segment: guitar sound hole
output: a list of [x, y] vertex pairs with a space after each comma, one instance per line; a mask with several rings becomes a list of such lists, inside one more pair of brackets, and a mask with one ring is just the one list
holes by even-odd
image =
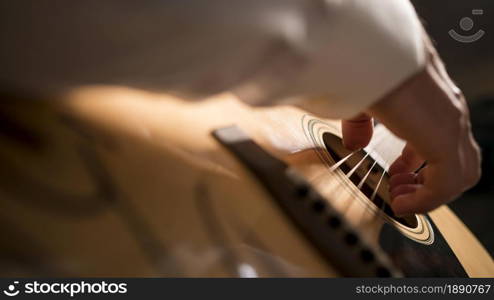
[[418, 225], [416, 216], [397, 217], [394, 213], [389, 204], [390, 202], [388, 190], [388, 184], [389, 176], [379, 164], [369, 155], [362, 149], [347, 158], [352, 152], [344, 148], [340, 138], [330, 133], [324, 133], [323, 138], [326, 149], [336, 164], [346, 157], [346, 160], [338, 167], [348, 178], [367, 198], [370, 202], [387, 215], [398, 222], [408, 227], [413, 228], [417, 227]]

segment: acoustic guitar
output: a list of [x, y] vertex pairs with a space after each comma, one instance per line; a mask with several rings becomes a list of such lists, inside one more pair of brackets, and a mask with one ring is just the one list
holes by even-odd
[[230, 94], [219, 95], [199, 102], [191, 102], [167, 95], [114, 86], [92, 86], [71, 91], [57, 99], [31, 100], [4, 94], [0, 111], [0, 273], [4, 276], [53, 276], [238, 277], [332, 277], [336, 276], [367, 277], [433, 277], [437, 276], [494, 277], [494, 261], [476, 238], [454, 213], [445, 205], [425, 215], [395, 216], [389, 206], [387, 168], [402, 149], [404, 143], [378, 124], [370, 146], [352, 153], [341, 146], [339, 122], [319, 118], [292, 106], [254, 108], [246, 105]]

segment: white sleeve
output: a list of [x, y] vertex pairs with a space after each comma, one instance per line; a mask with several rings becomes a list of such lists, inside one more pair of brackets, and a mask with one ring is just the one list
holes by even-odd
[[53, 93], [76, 86], [91, 84], [115, 84], [175, 93], [190, 98], [200, 98], [226, 90], [233, 90], [246, 102], [256, 105], [267, 105], [291, 101], [300, 96], [318, 98], [321, 105], [331, 108], [331, 117], [347, 117], [362, 110], [423, 67], [424, 59], [420, 24], [413, 8], [408, 0], [276, 0], [251, 1], [237, 0], [174, 0], [162, 1], [98, 0], [72, 1], [57, 0], [37, 1], [16, 0], [0, 5], [0, 17], [3, 25], [0, 30], [0, 66], [0, 85], [41, 93]]
[[[266, 69], [260, 80], [254, 81], [244, 87], [241, 92], [247, 100], [254, 104], [286, 103], [299, 105], [315, 113], [320, 113], [330, 117], [349, 117], [362, 111], [410, 77], [422, 70], [425, 64], [425, 52], [422, 35], [423, 31], [422, 26], [411, 3], [406, 0], [326, 0], [318, 21], [311, 24], [308, 20], [300, 21], [301, 27], [294, 31], [299, 35], [290, 39], [293, 55], [284, 54], [287, 58], [285, 63], [278, 62], [273, 69]], [[313, 17], [318, 15], [313, 12]]]

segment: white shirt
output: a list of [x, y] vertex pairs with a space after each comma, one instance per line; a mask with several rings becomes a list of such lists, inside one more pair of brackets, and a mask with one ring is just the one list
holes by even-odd
[[202, 0], [132, 1], [128, 0], [30, 1], [17, 0], [0, 4], [0, 17], [2, 24], [0, 31], [0, 86], [12, 87], [33, 92], [48, 94], [85, 84], [118, 84], [179, 94], [184, 97], [196, 99], [226, 90], [233, 90], [242, 100], [255, 105], [267, 105], [279, 103], [291, 103], [302, 97], [318, 98], [318, 104], [331, 107], [331, 117], [347, 117], [360, 112], [411, 76], [423, 68], [425, 59], [421, 25], [411, 4], [406, 0]]

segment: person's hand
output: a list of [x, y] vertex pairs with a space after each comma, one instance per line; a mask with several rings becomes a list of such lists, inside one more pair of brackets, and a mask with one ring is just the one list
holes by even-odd
[[[393, 211], [398, 215], [428, 212], [452, 200], [464, 191], [476, 184], [480, 177], [480, 151], [471, 132], [468, 108], [462, 94], [452, 81], [446, 72], [444, 66], [432, 46], [428, 44], [429, 62], [423, 71], [413, 77], [379, 101], [367, 111], [352, 119], [342, 121], [343, 143], [349, 150], [356, 150], [367, 145], [372, 135], [372, 118], [376, 118], [395, 134], [407, 142], [400, 157], [389, 168], [390, 179], [390, 189]], [[425, 161], [427, 165], [416, 174], [415, 172]]]

